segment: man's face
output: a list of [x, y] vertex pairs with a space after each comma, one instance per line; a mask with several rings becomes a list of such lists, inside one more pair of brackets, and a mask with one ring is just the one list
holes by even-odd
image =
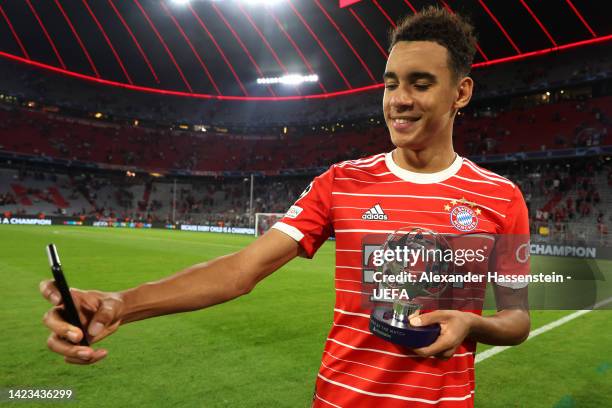
[[454, 106], [457, 96], [457, 85], [448, 66], [448, 52], [446, 48], [434, 42], [426, 41], [400, 41], [393, 47], [388, 59], [384, 76], [385, 89], [383, 100], [383, 110], [390, 133], [392, 143], [397, 147], [418, 150], [434, 145], [447, 142], [451, 135]]

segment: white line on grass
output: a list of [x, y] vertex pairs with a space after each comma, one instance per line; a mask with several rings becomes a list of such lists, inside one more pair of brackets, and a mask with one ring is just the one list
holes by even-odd
[[[527, 341], [541, 334], [551, 330], [568, 322], [592, 311], [592, 310], [600, 308], [612, 302], [612, 297], [611, 297], [593, 305], [593, 308], [588, 310], [580, 310], [556, 320], [530, 332]], [[476, 355], [475, 363], [479, 363], [486, 359], [504, 351], [511, 346], [496, 346]]]

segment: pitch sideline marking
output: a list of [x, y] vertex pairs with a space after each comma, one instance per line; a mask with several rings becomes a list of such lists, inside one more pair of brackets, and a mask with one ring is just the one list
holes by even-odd
[[[612, 302], [612, 297], [609, 298], [595, 304], [592, 309], [584, 310], [580, 310], [556, 320], [530, 332], [530, 333], [526, 341], [541, 334], [551, 330], [566, 323], [592, 311], [608, 304]], [[475, 364], [502, 352], [511, 347], [512, 346], [496, 346], [476, 355]]]

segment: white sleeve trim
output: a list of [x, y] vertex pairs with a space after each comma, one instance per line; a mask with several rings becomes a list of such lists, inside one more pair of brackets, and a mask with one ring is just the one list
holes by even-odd
[[298, 229], [295, 227], [285, 223], [281, 222], [277, 222], [271, 227], [282, 232], [286, 234], [292, 238], [296, 241], [299, 242], [304, 238], [304, 234]]
[[528, 282], [497, 282], [496, 285], [516, 290], [524, 288], [528, 286]]

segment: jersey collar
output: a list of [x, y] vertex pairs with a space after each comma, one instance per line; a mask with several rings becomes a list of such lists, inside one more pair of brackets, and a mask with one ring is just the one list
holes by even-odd
[[456, 174], [463, 164], [463, 158], [457, 154], [452, 164], [447, 168], [441, 171], [433, 173], [420, 173], [409, 171], [398, 166], [394, 161], [392, 155], [392, 151], [385, 154], [385, 163], [392, 174], [403, 180], [418, 184], [428, 184], [437, 183], [445, 180]]

